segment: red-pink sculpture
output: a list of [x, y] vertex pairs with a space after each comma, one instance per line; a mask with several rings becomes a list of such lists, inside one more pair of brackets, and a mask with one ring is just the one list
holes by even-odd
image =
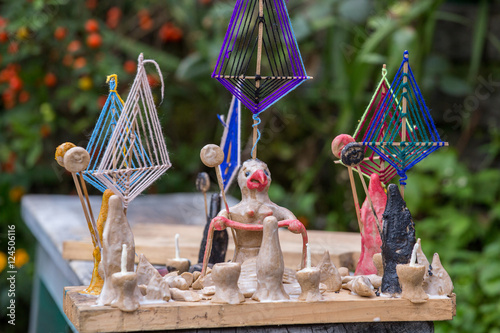
[[[381, 247], [382, 243], [377, 226], [377, 221], [373, 213], [369, 203], [368, 198], [366, 198], [361, 209], [361, 219], [363, 226], [363, 231], [361, 234], [361, 254], [355, 271], [355, 275], [368, 275], [378, 273], [372, 259], [374, 254], [381, 252]], [[380, 224], [380, 229], [382, 229], [382, 215], [386, 207], [387, 197], [378, 174], [373, 173], [370, 178], [368, 190], [369, 193]]]

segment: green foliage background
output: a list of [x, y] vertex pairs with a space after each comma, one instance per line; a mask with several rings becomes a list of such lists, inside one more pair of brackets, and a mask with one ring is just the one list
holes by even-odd
[[[404, 50], [409, 49], [412, 67], [442, 136], [450, 142], [450, 148], [441, 149], [411, 170], [405, 197], [428, 257], [437, 251], [454, 282], [457, 299], [457, 315], [452, 322], [435, 323], [437, 332], [499, 332], [500, 288], [499, 171], [500, 133], [492, 106], [499, 95], [500, 69], [499, 65], [500, 42], [492, 27], [492, 11], [498, 13], [498, 1], [460, 2], [443, 1], [291, 0], [287, 4], [308, 74], [315, 77], [262, 114], [263, 137], [259, 146], [259, 157], [268, 163], [273, 174], [272, 199], [292, 209], [310, 228], [355, 231], [357, 227], [347, 175], [345, 168], [333, 164], [330, 142], [339, 133], [352, 133], [380, 77], [381, 64], [387, 63], [390, 79], [398, 67]], [[205, 144], [219, 142], [222, 129], [215, 114], [225, 114], [230, 102], [230, 94], [210, 77], [235, 1], [198, 0], [184, 1], [173, 0], [117, 1], [22, 0], [2, 3], [0, 16], [7, 21], [0, 29], [8, 38], [0, 42], [0, 69], [8, 77], [2, 81], [0, 73], [0, 213], [1, 251], [5, 252], [6, 225], [14, 223], [18, 226], [18, 247], [26, 249], [33, 259], [33, 239], [21, 222], [19, 200], [23, 193], [70, 193], [73, 189], [71, 180], [53, 160], [55, 147], [66, 140], [85, 147], [100, 109], [99, 101], [107, 94], [106, 75], [118, 73], [120, 94], [125, 99], [134, 75], [123, 68], [126, 61], [135, 61], [140, 52], [159, 63], [166, 81], [166, 96], [158, 108], [173, 166], [164, 177], [149, 189], [147, 193], [193, 192], [196, 173], [206, 170], [199, 161], [199, 150]], [[466, 50], [466, 57], [453, 57], [440, 46], [439, 38], [453, 39], [454, 28], [469, 33], [462, 48]], [[90, 18], [97, 20], [102, 43], [97, 49], [87, 46], [85, 24]], [[251, 113], [245, 109], [243, 116], [244, 158], [249, 158]], [[26, 312], [29, 301], [29, 277], [33, 266], [32, 260], [20, 269], [26, 278], [21, 300]], [[0, 272], [0, 314], [5, 315], [5, 274]], [[109, 28], [110, 8], [119, 8], [122, 13], [115, 28]], [[159, 33], [167, 23], [176, 28], [177, 38], [169, 39]], [[57, 40], [53, 34], [59, 26], [66, 29], [66, 37]], [[81, 41], [81, 47], [75, 51], [68, 50], [70, 42]], [[47, 83], [46, 73], [54, 73], [57, 83]], [[14, 72], [23, 86], [17, 90], [19, 82], [10, 80]], [[479, 78], [496, 83], [486, 87]], [[159, 87], [152, 89], [158, 100]], [[486, 125], [480, 118], [488, 117]]]

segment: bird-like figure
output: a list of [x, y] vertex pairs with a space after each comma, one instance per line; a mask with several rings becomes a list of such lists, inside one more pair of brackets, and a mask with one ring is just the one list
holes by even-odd
[[269, 216], [274, 216], [278, 221], [278, 227], [287, 227], [292, 233], [301, 233], [303, 238], [303, 256], [302, 267], [305, 263], [305, 245], [307, 242], [307, 233], [305, 227], [295, 216], [291, 211], [274, 203], [270, 200], [268, 192], [271, 182], [271, 174], [266, 164], [258, 159], [250, 159], [243, 163], [238, 175], [238, 183], [241, 190], [242, 198], [240, 202], [234, 206], [229, 208], [229, 212], [224, 209], [212, 220], [210, 231], [217, 230], [222, 230], [229, 226], [235, 230], [236, 237], [235, 242], [235, 253], [233, 261], [242, 263], [246, 260], [257, 256], [259, 251], [262, 240], [263, 220]]

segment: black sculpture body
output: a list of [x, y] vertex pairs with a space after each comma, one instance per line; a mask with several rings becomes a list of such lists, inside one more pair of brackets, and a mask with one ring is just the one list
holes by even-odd
[[388, 199], [385, 211], [383, 215], [382, 250], [382, 256], [384, 269], [384, 273], [382, 281], [381, 292], [393, 295], [402, 292], [396, 270], [397, 264], [409, 264], [413, 248], [416, 242], [415, 235], [415, 226], [410, 212], [406, 206], [406, 203], [401, 196], [398, 186], [394, 184], [390, 184], [388, 188]]
[[[212, 219], [217, 216], [220, 210], [221, 204], [221, 199], [220, 194], [216, 193], [211, 196], [209, 215], [207, 217], [207, 222], [205, 226], [199, 252], [198, 264], [193, 266], [191, 270], [196, 270], [201, 271], [203, 261], [207, 238], [209, 226]], [[221, 231], [214, 231], [213, 238], [211, 253], [208, 262], [210, 266], [214, 264], [224, 262], [225, 260], [228, 244], [228, 234], [226, 229]]]

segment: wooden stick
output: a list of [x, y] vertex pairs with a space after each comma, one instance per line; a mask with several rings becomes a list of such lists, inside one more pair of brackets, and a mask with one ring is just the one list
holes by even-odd
[[84, 194], [89, 212], [90, 217], [92, 222], [93, 228], [96, 233], [97, 245], [99, 246], [100, 250], [102, 250], [102, 246], [100, 240], [97, 228], [97, 225], [94, 216], [91, 206], [85, 181], [81, 172], [79, 173], [81, 186], [83, 190], [83, 194]]
[[[403, 90], [402, 111], [403, 114], [402, 119], [402, 124], [401, 141], [404, 142], [406, 141], [406, 131], [407, 119], [406, 115], [407, 111], [407, 99], [406, 95], [407, 91], [407, 89], [404, 85]], [[408, 80], [407, 78], [408, 70], [408, 61], [405, 61], [403, 67], [403, 84], [406, 84]], [[404, 185], [401, 185], [400, 188], [402, 198], [404, 199]], [[408, 58], [408, 53], [407, 52], [404, 56], [407, 60]]]
[[[313, 79], [313, 77], [309, 76], [304, 77], [298, 76], [260, 76], [259, 79], [262, 80], [287, 80], [302, 79], [306, 78], [307, 79]], [[234, 79], [245, 79], [254, 80], [258, 77], [256, 76], [236, 75], [216, 75], [212, 76], [215, 78]]]
[[204, 191], [203, 190], [204, 199], [205, 213], [205, 217], [209, 216], [208, 215], [207, 200], [206, 192]]
[[[365, 143], [361, 143], [362, 145], [371, 146], [401, 146], [401, 142], [369, 142]], [[435, 142], [430, 143], [422, 142], [413, 142], [412, 145], [415, 146], [427, 146], [431, 147], [438, 146], [447, 146], [450, 144], [447, 142], [439, 142], [441, 143]]]
[[382, 237], [382, 232], [380, 224], [380, 222], [376, 213], [371, 197], [369, 193], [368, 188], [364, 179], [361, 172], [359, 165], [356, 167], [360, 178], [362, 182], [365, 193], [367, 197], [373, 214], [375, 218], [380, 237]]
[[91, 235], [94, 247], [96, 247], [98, 243], [97, 244], [97, 239], [98, 235], [97, 231], [92, 224], [83, 198], [82, 191], [79, 184], [78, 179], [75, 173], [71, 172], [75, 185], [84, 213], [85, 217], [87, 221], [89, 230], [91, 233]]
[[[261, 21], [259, 22], [258, 39], [257, 51], [256, 62], [256, 73], [255, 77], [260, 76], [261, 70], [262, 51], [263, 37], [263, 22]], [[253, 134], [253, 141], [252, 148], [253, 146], [252, 154], [252, 158], [255, 159], [257, 158], [257, 148], [256, 144], [258, 135], [258, 130], [257, 125], [258, 121], [254, 119]], [[263, 19], [263, 0], [259, 0], [259, 17]], [[257, 91], [260, 87], [260, 80], [256, 80], [255, 84]]]
[[353, 174], [352, 167], [348, 166], [347, 168], [348, 168], [349, 175], [351, 186], [353, 196], [358, 224], [361, 234], [363, 231], [363, 226], [361, 222], [360, 212], [360, 208], [356, 189]]

